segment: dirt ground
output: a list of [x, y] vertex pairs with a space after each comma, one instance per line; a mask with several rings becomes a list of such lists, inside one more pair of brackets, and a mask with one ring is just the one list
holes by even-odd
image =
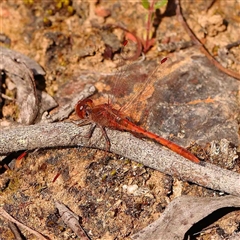
[[[118, 155], [92, 148], [75, 147], [65, 148], [40, 149], [28, 152], [20, 167], [1, 172], [0, 187], [0, 206], [18, 221], [40, 232], [51, 239], [80, 239], [62, 219], [55, 205], [56, 201], [63, 203], [81, 218], [78, 221], [91, 240], [131, 239], [130, 237], [160, 217], [170, 202], [178, 196], [185, 195], [200, 197], [224, 196], [225, 193], [200, 186], [157, 171]], [[89, 83], [96, 85], [97, 92], [93, 97], [98, 104], [104, 102], [116, 86], [106, 76], [115, 75], [114, 81], [118, 81], [120, 77], [116, 74], [120, 60], [119, 55], [125, 32], [120, 29], [102, 28], [110, 24], [123, 24], [129, 31], [142, 38], [146, 31], [146, 11], [139, 1], [107, 1], [51, 0], [44, 1], [32, 0], [3, 0], [0, 4], [0, 23], [1, 45], [25, 54], [40, 64], [46, 72], [44, 81], [36, 82], [37, 88], [46, 91], [61, 106], [69, 101]], [[146, 60], [136, 69], [127, 68], [128, 76], [120, 90], [118, 102], [123, 103], [136, 94], [136, 90], [131, 82], [141, 81], [139, 76], [149, 76], [156, 67], [156, 61], [166, 56], [173, 62], [186, 61], [178, 66], [178, 72], [162, 85], [153, 84], [145, 97], [136, 104], [130, 115], [138, 124], [185, 147], [193, 145], [191, 149], [194, 153], [194, 146], [200, 146], [196, 153], [199, 158], [235, 172], [240, 173], [238, 158], [226, 156], [209, 160], [209, 147], [213, 141], [228, 139], [231, 143], [231, 149], [237, 150], [239, 142], [238, 130], [239, 118], [239, 81], [217, 72], [226, 82], [218, 79], [211, 82], [210, 75], [216, 73], [209, 68], [209, 61], [203, 67], [188, 69], [188, 61], [195, 53], [205, 57], [192, 42], [175, 13], [174, 3], [170, 0], [168, 6], [157, 11], [158, 21], [156, 21], [155, 44], [146, 54]], [[236, 1], [181, 1], [184, 15], [191, 29], [204, 44], [208, 50], [222, 65], [240, 74], [240, 50], [239, 45], [230, 49], [226, 55], [219, 55], [217, 50], [240, 40], [240, 4]], [[206, 220], [209, 224], [203, 228], [199, 227], [189, 233], [188, 239], [228, 239], [235, 233], [240, 232], [240, 211], [230, 208], [218, 217], [212, 215]], [[17, 121], [17, 108], [14, 101], [4, 99], [2, 103], [2, 120]], [[6, 219], [0, 217], [0, 240], [16, 239]], [[27, 230], [20, 228], [24, 239], [39, 239]], [[188, 85], [200, 80], [203, 87], [197, 93]], [[8, 89], [5, 84], [3, 88], [6, 95], [15, 97], [16, 89]], [[212, 100], [219, 100], [218, 105], [210, 105]], [[74, 112], [69, 119], [73, 120], [77, 118]], [[190, 79], [188, 73], [197, 74]], [[193, 111], [202, 117], [194, 117]], [[196, 106], [202, 103], [200, 111]], [[171, 74], [167, 68], [165, 75]], [[188, 104], [181, 105], [182, 101]]]

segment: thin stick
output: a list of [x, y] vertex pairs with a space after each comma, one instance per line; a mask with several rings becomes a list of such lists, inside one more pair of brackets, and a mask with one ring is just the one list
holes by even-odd
[[79, 222], [79, 216], [66, 207], [64, 204], [57, 202], [55, 202], [55, 205], [58, 210], [61, 217], [65, 224], [71, 228], [81, 240], [90, 240], [90, 239], [82, 227]]
[[74, 110], [75, 105], [77, 101], [82, 100], [92, 95], [96, 92], [96, 90], [95, 86], [91, 84], [87, 84], [81, 92], [81, 93], [73, 98], [70, 103], [68, 103], [63, 106], [55, 113], [51, 115], [47, 116], [47, 119], [43, 119], [42, 122], [46, 121], [49, 122], [61, 121], [69, 117], [69, 116]]
[[193, 41], [205, 55], [211, 62], [213, 65], [230, 76], [231, 76], [237, 79], [238, 80], [240, 80], [240, 74], [229, 69], [224, 68], [218, 61], [216, 61], [214, 57], [210, 54], [206, 48], [196, 36], [190, 28], [184, 18], [182, 14], [181, 9], [180, 0], [175, 0], [177, 8], [176, 7], [176, 12], [178, 17], [186, 31]]
[[0, 216], [1, 216], [14, 223], [23, 228], [27, 230], [31, 233], [35, 235], [38, 239], [43, 240], [49, 240], [49, 239], [45, 237], [41, 234], [38, 232], [28, 227], [15, 219], [10, 215], [1, 207], [0, 208]]
[[15, 224], [13, 222], [9, 221], [9, 227], [13, 233], [15, 237], [16, 240], [23, 240], [23, 237], [22, 239], [21, 234], [19, 230]]

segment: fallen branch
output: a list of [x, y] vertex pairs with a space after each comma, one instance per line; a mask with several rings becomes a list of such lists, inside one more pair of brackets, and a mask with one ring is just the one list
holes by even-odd
[[12, 222], [21, 227], [25, 229], [36, 236], [38, 239], [43, 240], [48, 240], [50, 239], [43, 236], [43, 235], [36, 231], [23, 224], [15, 219], [10, 215], [1, 207], [0, 208], [0, 216], [1, 216]]
[[80, 225], [79, 220], [79, 216], [66, 207], [64, 204], [57, 202], [55, 202], [55, 205], [58, 210], [61, 217], [65, 224], [71, 228], [81, 240], [90, 240], [90, 239], [87, 235], [83, 228]]
[[9, 221], [8, 225], [10, 229], [14, 235], [15, 239], [18, 240], [23, 240], [23, 237], [22, 239], [21, 234], [19, 230], [16, 225], [17, 224], [12, 223], [14, 222]]
[[[177, 177], [183, 180], [192, 182], [208, 188], [225, 192], [230, 194], [240, 196], [240, 174], [227, 170], [205, 162], [204, 166], [190, 162], [181, 156], [155, 143], [148, 140], [142, 140], [129, 133], [110, 130], [107, 129], [107, 133], [111, 143], [110, 151], [140, 163], [164, 173]], [[79, 127], [75, 124], [62, 122], [42, 125], [36, 125], [21, 127], [13, 129], [0, 131], [0, 155], [6, 154], [10, 152], [22, 150], [32, 150], [38, 148], [65, 147], [78, 146], [91, 147], [106, 150], [104, 139], [99, 140], [101, 137], [101, 131], [97, 128], [94, 132], [90, 142], [94, 144], [90, 145], [88, 139], [86, 137], [89, 132], [90, 126]]]

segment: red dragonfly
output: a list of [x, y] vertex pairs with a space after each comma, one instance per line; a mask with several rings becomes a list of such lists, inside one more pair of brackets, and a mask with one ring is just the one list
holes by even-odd
[[[123, 131], [127, 131], [132, 133], [136, 135], [140, 135], [155, 141], [175, 152], [180, 155], [195, 163], [200, 163], [200, 160], [186, 149], [170, 141], [159, 136], [140, 127], [136, 125], [128, 119], [126, 115], [120, 110], [115, 109], [109, 102], [104, 104], [94, 105], [93, 101], [89, 98], [87, 99], [78, 101], [76, 105], [75, 104], [75, 109], [76, 113], [80, 119], [84, 119], [88, 123], [93, 123], [101, 129], [106, 141], [108, 152], [110, 149], [110, 142], [105, 130], [106, 127], [112, 129]], [[166, 61], [166, 57], [160, 62], [162, 63]]]

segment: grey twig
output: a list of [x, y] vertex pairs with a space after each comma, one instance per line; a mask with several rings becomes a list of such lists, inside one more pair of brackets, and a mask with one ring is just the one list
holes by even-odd
[[[177, 177], [183, 180], [192, 182], [208, 188], [225, 192], [230, 194], [240, 196], [240, 174], [227, 170], [221, 168], [211, 164], [205, 163], [204, 166], [193, 163], [173, 152], [163, 147], [148, 140], [142, 140], [133, 136], [132, 134], [125, 132], [121, 132], [107, 129], [107, 132], [111, 145], [110, 151], [128, 158], [164, 173]], [[4, 130], [0, 131], [0, 154], [4, 154], [15, 151], [24, 150], [32, 150], [38, 148], [81, 146], [97, 148], [105, 150], [105, 143], [103, 137], [100, 141], [101, 135], [101, 131], [97, 128], [92, 135], [91, 142], [95, 144], [90, 146], [86, 136], [89, 132], [90, 126], [79, 127], [75, 124], [62, 122], [42, 125], [36, 125], [14, 128], [16, 129]]]
[[47, 240], [49, 239], [43, 236], [43, 235], [36, 231], [28, 227], [15, 219], [10, 215], [1, 207], [0, 208], [0, 216], [5, 217], [3, 218], [7, 219], [12, 222], [25, 229], [36, 236], [38, 239], [43, 240]]
[[58, 210], [61, 217], [65, 224], [69, 226], [77, 235], [81, 240], [90, 240], [90, 239], [87, 235], [84, 230], [80, 225], [79, 220], [79, 216], [66, 207], [64, 204], [57, 202], [55, 202], [55, 205]]
[[21, 234], [19, 230], [15, 224], [13, 222], [9, 221], [9, 227], [13, 233], [15, 237], [16, 240], [23, 240], [23, 237], [22, 239]]
[[[81, 93], [73, 98], [70, 103], [67, 104], [63, 106], [55, 113], [49, 116], [47, 116], [47, 122], [50, 122], [61, 121], [69, 117], [69, 116], [74, 110], [75, 104], [80, 100], [82, 100], [94, 94], [96, 90], [95, 86], [91, 84], [87, 84]], [[43, 121], [45, 120], [44, 118]]]

